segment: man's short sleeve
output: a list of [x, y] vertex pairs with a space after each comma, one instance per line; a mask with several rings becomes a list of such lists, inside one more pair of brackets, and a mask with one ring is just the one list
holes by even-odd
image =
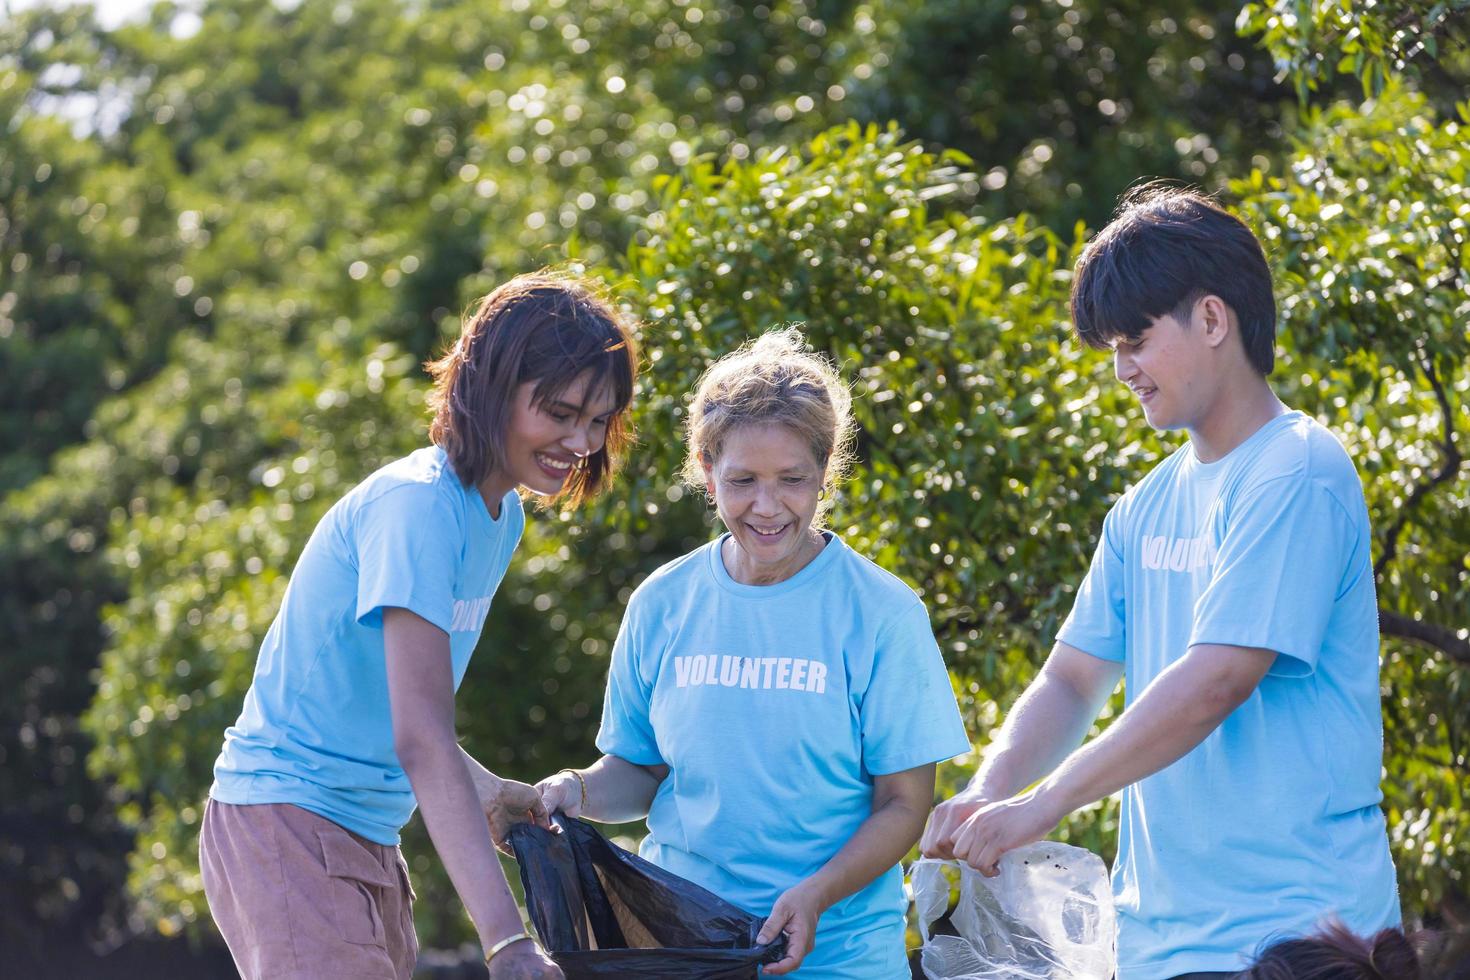
[[656, 765], [665, 763], [657, 746], [650, 716], [653, 683], [639, 669], [646, 634], [638, 626], [638, 604], [636, 595], [624, 615], [613, 649], [601, 723], [595, 743], [600, 751], [638, 765]]
[[1319, 482], [1293, 475], [1275, 478], [1249, 490], [1231, 504], [1227, 526], [1215, 556], [1210, 583], [1197, 602], [1189, 644], [1221, 644], [1272, 650], [1292, 659], [1271, 667], [1272, 674], [1291, 676], [1310, 674], [1315, 668], [1336, 597], [1343, 589], [1350, 557], [1358, 550], [1354, 524], [1338, 500]]
[[947, 671], [922, 602], [916, 601], [880, 631], [876, 639], [872, 672], [861, 702], [860, 719], [864, 768], [873, 775], [891, 774], [966, 753], [970, 748]]
[[1087, 574], [1078, 592], [1071, 611], [1057, 635], [1058, 640], [1100, 659], [1116, 662], [1125, 661], [1126, 641], [1125, 562], [1118, 507], [1114, 506], [1105, 517], [1103, 529]]
[[452, 627], [454, 608], [454, 586], [462, 547], [461, 532], [450, 509], [429, 485], [401, 485], [362, 504], [349, 531], [353, 535], [358, 569], [356, 617], [360, 625], [379, 626], [384, 607], [406, 608], [448, 633]]

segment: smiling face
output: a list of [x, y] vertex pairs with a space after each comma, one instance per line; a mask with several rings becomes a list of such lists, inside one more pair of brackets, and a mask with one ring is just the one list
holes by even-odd
[[602, 448], [610, 419], [616, 407], [612, 393], [604, 388], [590, 392], [591, 372], [579, 376], [554, 398], [537, 403], [535, 381], [519, 384], [515, 392], [511, 415], [505, 431], [505, 462], [482, 486], [482, 491], [493, 508], [504, 493], [517, 486], [522, 486], [537, 494], [551, 496], [559, 492], [577, 466], [588, 456]]
[[1214, 404], [1219, 382], [1218, 334], [1210, 320], [1218, 311], [1207, 309], [1204, 301], [1196, 305], [1188, 323], [1182, 323], [1172, 313], [1159, 317], [1136, 339], [1119, 338], [1113, 345], [1116, 377], [1133, 391], [1143, 409], [1148, 424], [1156, 430], [1198, 429]]
[[725, 437], [716, 459], [704, 461], [706, 488], [713, 498], [720, 518], [732, 534], [734, 549], [726, 553], [726, 566], [734, 578], [748, 584], [770, 584], [790, 577], [820, 552], [824, 541], [813, 527], [825, 475], [809, 444], [789, 428], [778, 424], [738, 426]]

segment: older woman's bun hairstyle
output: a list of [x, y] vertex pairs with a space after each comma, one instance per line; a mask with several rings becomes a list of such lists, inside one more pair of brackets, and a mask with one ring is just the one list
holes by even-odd
[[851, 464], [854, 433], [850, 393], [830, 361], [813, 351], [796, 325], [775, 329], [714, 362], [699, 381], [688, 418], [686, 459], [683, 474], [690, 486], [705, 488], [705, 465], [714, 465], [729, 434], [739, 427], [754, 425], [783, 425], [808, 443], [818, 464], [823, 467], [823, 496], [816, 515], [819, 521], [830, 507], [835, 486], [843, 480]]

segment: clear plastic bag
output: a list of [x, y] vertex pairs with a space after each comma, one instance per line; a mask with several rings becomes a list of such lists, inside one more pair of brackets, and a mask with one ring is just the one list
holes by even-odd
[[[920, 860], [911, 868], [911, 884], [923, 939], [921, 965], [928, 980], [1106, 980], [1114, 974], [1115, 911], [1106, 867], [1100, 857], [1079, 847], [1044, 841], [1016, 849], [1000, 858], [998, 878], [987, 878], [969, 867], [952, 861]], [[951, 913], [952, 879], [959, 875], [959, 899]]]

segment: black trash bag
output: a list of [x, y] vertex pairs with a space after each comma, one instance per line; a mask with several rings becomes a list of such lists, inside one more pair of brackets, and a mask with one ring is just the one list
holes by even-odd
[[569, 980], [616, 977], [685, 980], [755, 980], [759, 965], [779, 961], [785, 954], [786, 938], [758, 947], [755, 940], [765, 920], [749, 914], [709, 892], [609, 842], [587, 822], [557, 814], [551, 819], [563, 829], [559, 835], [527, 823], [513, 825], [508, 838], [519, 866], [529, 917], [545, 948]]

